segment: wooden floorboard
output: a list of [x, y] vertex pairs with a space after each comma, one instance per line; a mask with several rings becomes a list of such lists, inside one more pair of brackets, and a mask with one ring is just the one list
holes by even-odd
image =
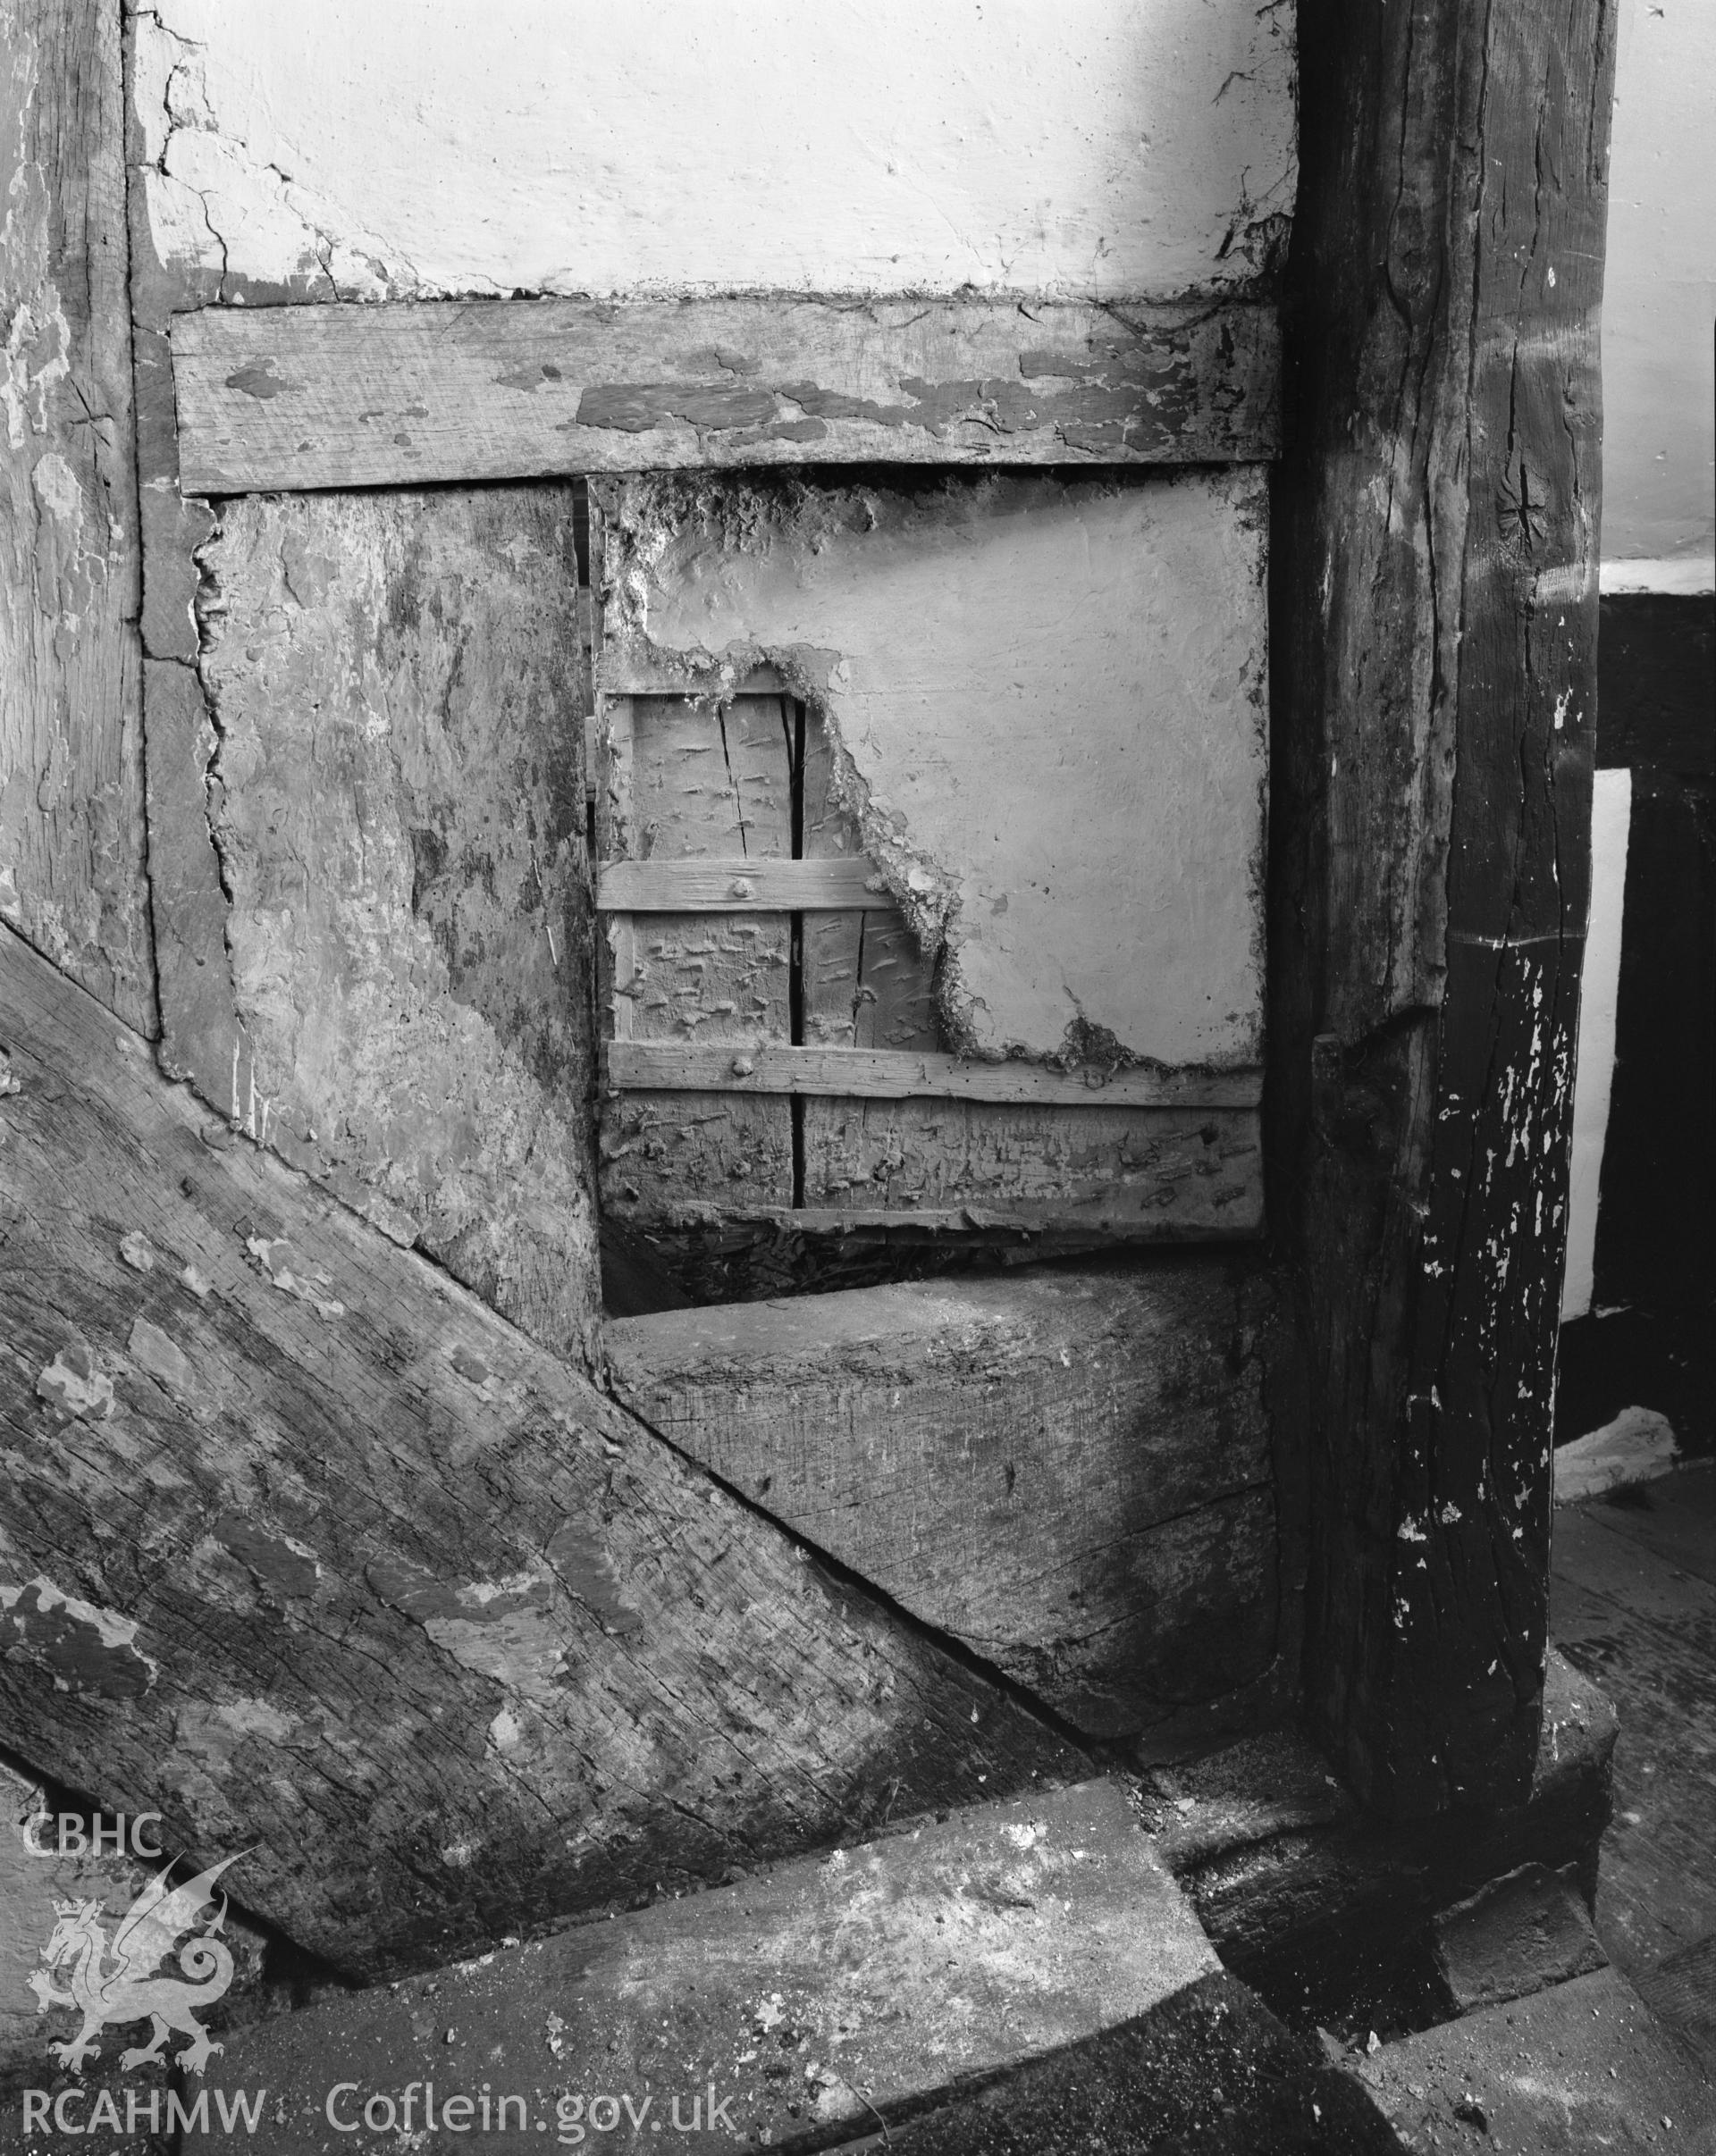
[[1552, 1632], [1559, 1648], [1613, 1699], [1621, 1725], [1614, 1758], [1614, 1818], [1602, 1843], [1596, 1913], [1605, 1948], [1692, 2047], [1701, 2050], [1716, 2023], [1716, 1474], [1691, 1468], [1649, 1486], [1647, 1504], [1598, 1499], [1556, 1514], [1552, 1561]]
[[1611, 1495], [1593, 1504], [1588, 1515], [1605, 1529], [1706, 1581], [1716, 1584], [1716, 1463], [1704, 1463], [1684, 1470], [1662, 1482]]

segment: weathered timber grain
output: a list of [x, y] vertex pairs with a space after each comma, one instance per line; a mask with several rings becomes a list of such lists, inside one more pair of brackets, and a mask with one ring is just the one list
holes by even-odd
[[[801, 924], [803, 1039], [814, 1047], [918, 1053], [937, 1060], [943, 1044], [932, 967], [910, 921], [895, 903], [871, 903], [857, 911], [807, 914]], [[807, 712], [803, 763], [802, 826], [804, 853], [818, 860], [839, 863], [862, 848], [858, 822], [846, 800], [836, 743], [821, 712]], [[850, 1100], [812, 1095], [800, 1102], [801, 1198], [809, 1206], [890, 1202], [888, 1183], [826, 1175], [821, 1168], [854, 1114], [863, 1114]], [[902, 1099], [892, 1113], [893, 1125], [904, 1138], [936, 1110]], [[890, 895], [879, 877], [869, 888], [887, 902]]]
[[165, 263], [157, 252], [148, 199], [158, 147], [151, 145], [146, 99], [164, 113], [168, 81], [139, 81], [139, 42], [149, 36], [137, 8], [127, 6], [124, 20], [124, 162], [140, 577], [139, 610], [150, 913], [158, 974], [163, 1065], [173, 1076], [192, 1075], [206, 1098], [229, 1109], [251, 1056], [226, 941], [230, 915], [210, 815], [216, 799], [208, 775], [219, 742], [198, 667], [200, 640], [195, 608], [201, 582], [196, 553], [215, 530], [208, 502], [181, 494], [168, 326], [175, 311], [213, 303], [224, 295], [223, 273], [184, 256]]
[[786, 296], [740, 298], [600, 302], [573, 300], [204, 310], [172, 325], [185, 490], [217, 493], [702, 466], [890, 462], [1041, 464], [1257, 461], [1277, 448], [1278, 357], [1274, 310], [1261, 302], [1081, 304], [977, 298], [863, 301]]
[[[795, 1094], [795, 1204], [815, 1212], [931, 1214], [1132, 1240], [1255, 1235], [1263, 1214], [1259, 1124], [1225, 1089], [1255, 1102], [1260, 1043], [1264, 499], [1256, 472], [1087, 480], [964, 474], [914, 491], [691, 476], [592, 484], [603, 546], [601, 683], [614, 717], [610, 857], [654, 861], [621, 793], [644, 759], [620, 746], [620, 706], [644, 713], [676, 687], [686, 708], [709, 714], [772, 675], [799, 707], [798, 866], [873, 862], [876, 906], [797, 914], [794, 1032], [743, 1021], [743, 997], [670, 1058], [640, 1044], [616, 996], [608, 1190], [636, 1224], [689, 1230], [763, 1215], [749, 1151], [726, 1161], [726, 1185], [701, 1171], [699, 1126], [658, 1095], [693, 1069], [714, 1089], [702, 1113], [743, 1092]], [[614, 935], [616, 972], [647, 988], [619, 942], [645, 933], [642, 917]], [[726, 870], [734, 847], [696, 847]]]
[[[664, 2144], [692, 2156], [731, 2156], [735, 2147], [823, 2147], [946, 2101], [951, 2093], [1152, 2011], [1220, 1967], [1115, 1781], [963, 1809], [867, 1844], [803, 1859], [708, 1893], [668, 1902], [398, 1985], [332, 2000], [239, 2035], [208, 2078], [214, 2085], [267, 2086], [272, 2114], [251, 2143], [258, 2156], [321, 2156], [345, 2144], [327, 2119], [328, 2088], [344, 2080], [362, 2093], [334, 2106], [341, 2124], [360, 2116], [363, 2093], [408, 2085], [432, 2082], [438, 2143], [447, 2101], [465, 2086], [529, 2092], [527, 2117], [512, 2109], [482, 2141], [492, 2156], [536, 2156], [536, 2118], [559, 2122], [561, 2093], [625, 2089], [637, 2115], [660, 2118]], [[721, 2116], [708, 2115], [711, 2081]]]
[[1058, 1107], [1231, 1109], [1256, 1107], [1262, 1095], [1260, 1072], [1161, 1070], [1141, 1065], [1108, 1071], [1099, 1067], [1065, 1070], [1022, 1061], [983, 1062], [929, 1052], [873, 1048], [805, 1046], [741, 1040], [726, 1045], [624, 1041], [612, 1044], [608, 1057], [610, 1082], [626, 1090], [691, 1086], [713, 1091], [907, 1099], [945, 1099]]
[[1145, 1271], [1080, 1271], [993, 1280], [925, 1283], [659, 1313], [610, 1324], [605, 1336], [612, 1384], [637, 1415], [809, 1540], [873, 1581], [904, 1607], [975, 1649], [1095, 1735], [1123, 1737], [1257, 1680], [1274, 1652], [1277, 1593], [1274, 1514], [1258, 1338], [1265, 1309], [1224, 1263], [1211, 1260]]
[[122, 70], [118, 12], [94, 0], [19, 0], [0, 27], [0, 312], [6, 324], [0, 383], [7, 425], [0, 432], [0, 916], [130, 1023], [154, 1032], [155, 988], [147, 909], [138, 635], [139, 557], [126, 264]]
[[838, 910], [864, 906], [865, 900], [885, 891], [875, 866], [861, 856], [839, 860], [677, 860], [618, 861], [603, 864], [598, 878], [598, 910], [644, 912], [765, 910]]
[[828, 875], [845, 877], [857, 860], [868, 868], [862, 890], [848, 901], [849, 910], [806, 919], [803, 926], [803, 1040], [813, 1046], [897, 1051], [938, 1051], [941, 1045], [931, 968], [879, 873], [863, 854], [856, 820], [839, 795], [834, 746], [820, 713], [806, 713], [802, 784], [803, 850], [807, 864]]
[[[578, 622], [571, 489], [547, 487], [231, 501], [203, 555], [201, 692], [208, 700], [206, 801], [161, 783], [153, 874], [175, 902], [159, 913], [166, 1065], [233, 1120], [396, 1233], [422, 1245], [512, 1320], [558, 1352], [590, 1349], [597, 1289], [593, 1170], [584, 1123], [591, 1046]], [[150, 717], [165, 760], [179, 746], [181, 703], [194, 724], [197, 684], [169, 667]], [[219, 873], [221, 943], [206, 952], [207, 910], [175, 901], [180, 881]]]
[[973, 1219], [1165, 1241], [1255, 1236], [1263, 1221], [1263, 1181], [1258, 1111], [1221, 1106], [1075, 1106], [1057, 1093], [1019, 1101], [967, 1098], [839, 1101], [806, 1126], [803, 1187], [806, 1205], [867, 1210], [880, 1204], [901, 1212], [963, 1208]]
[[[610, 860], [673, 863], [711, 855], [792, 868], [794, 727], [788, 699], [747, 694], [713, 706], [673, 696], [607, 700], [601, 725], [607, 746], [606, 785], [599, 786]], [[727, 1069], [763, 1044], [790, 1044], [792, 1035], [792, 921], [786, 913], [692, 911], [606, 916], [610, 1029], [617, 1053], [644, 1054], [670, 1043], [669, 1057], [702, 1053]], [[693, 1072], [640, 1103], [604, 1098], [600, 1144], [604, 1210], [619, 1221], [658, 1217], [674, 1204], [723, 1204], [729, 1196], [759, 1205], [792, 1205], [795, 1194], [793, 1110], [787, 1100], [701, 1094]]]
[[160, 1809], [169, 1842], [206, 1858], [246, 1848], [246, 1900], [258, 1913], [350, 1972], [370, 1976], [430, 1962], [568, 1911], [837, 1840], [888, 1815], [1000, 1794], [1072, 1768], [1074, 1757], [1001, 1692], [844, 1584], [435, 1268], [400, 1250], [154, 1073], [146, 1044], [4, 931], [0, 935], [6, 1092], [0, 1103], [0, 1422], [8, 1480], [0, 1699], [11, 1741], [33, 1766], [119, 1810]]
[[1347, 0], [1308, 0], [1300, 13], [1304, 172], [1286, 302], [1291, 453], [1277, 493], [1272, 657], [1275, 697], [1271, 937], [1278, 1218], [1299, 1260], [1311, 1531], [1308, 1706], [1342, 1767], [1372, 1803], [1400, 1814], [1517, 1800], [1529, 1774], [1541, 1708], [1550, 1492], [1550, 1410], [1563, 1241], [1573, 1036], [1586, 894], [1596, 593], [1598, 339], [1613, 8], [1604, 0], [1518, 9], [1444, 0], [1375, 10]]

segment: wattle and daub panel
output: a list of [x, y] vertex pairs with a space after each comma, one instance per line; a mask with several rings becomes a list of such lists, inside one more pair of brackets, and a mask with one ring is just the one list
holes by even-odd
[[893, 488], [637, 479], [595, 489], [603, 536], [597, 900], [607, 930], [601, 1202], [611, 1216], [649, 1229], [775, 1221], [806, 1229], [897, 1225], [1134, 1239], [1246, 1236], [1259, 1226], [1260, 932], [1257, 916], [1264, 782], [1263, 505], [1254, 470], [1127, 482], [1012, 477]]

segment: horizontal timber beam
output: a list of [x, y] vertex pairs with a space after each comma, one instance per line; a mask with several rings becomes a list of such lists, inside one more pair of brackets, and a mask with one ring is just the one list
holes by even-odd
[[1249, 1108], [1261, 1100], [1262, 1073], [1254, 1070], [1226, 1073], [1135, 1067], [1107, 1071], [1097, 1067], [1064, 1070], [1022, 1061], [981, 1062], [939, 1053], [744, 1044], [708, 1044], [615, 1041], [606, 1046], [609, 1082], [620, 1091], [684, 1090], [885, 1098], [936, 1098], [1067, 1107]]
[[[1260, 1175], [1247, 1171], [1225, 1210], [1212, 1213], [1206, 1208], [1187, 1222], [1157, 1197], [1155, 1206], [1127, 1186], [1098, 1183], [1065, 1196], [1044, 1200], [1017, 1199], [941, 1207], [903, 1201], [891, 1208], [860, 1203], [847, 1209], [826, 1204], [795, 1207], [751, 1203], [742, 1196], [718, 1204], [697, 1196], [650, 1212], [624, 1214], [652, 1229], [750, 1232], [772, 1230], [771, 1239], [784, 1236], [921, 1237], [977, 1233], [990, 1239], [1016, 1245], [1039, 1237], [1045, 1254], [1101, 1245], [1241, 1240], [1257, 1236], [1263, 1223]], [[1256, 1155], [1258, 1119], [1213, 1112], [1232, 1120], [1225, 1135], [1250, 1140], [1242, 1150]]]
[[597, 908], [605, 912], [840, 911], [892, 907], [894, 902], [877, 866], [864, 856], [801, 860], [618, 860], [602, 864], [598, 875]]
[[1262, 1338], [1271, 1305], [1267, 1284], [1222, 1258], [1191, 1254], [1148, 1271], [1092, 1270], [876, 1288], [670, 1312], [610, 1322], [604, 1335], [615, 1391], [644, 1421], [909, 1610], [1008, 1672], [1092, 1736], [1124, 1739], [1259, 1682], [1274, 1654], [1277, 1607], [1275, 1506], [1264, 1406]]
[[555, 474], [812, 463], [1123, 464], [1259, 461], [1278, 449], [1278, 340], [1274, 307], [1257, 302], [1087, 304], [1006, 298], [870, 300], [783, 296], [675, 301], [546, 299], [205, 309], [175, 316], [172, 334], [182, 491], [189, 495], [519, 478]]
[[384, 1237], [156, 1074], [147, 1045], [0, 926], [0, 1436], [9, 1485], [0, 1563], [0, 1728], [30, 1767], [115, 1811], [162, 1813], [164, 1842], [205, 1862], [245, 1850], [234, 1898], [351, 1975], [370, 1978], [427, 1965], [568, 1913], [851, 1837], [872, 1821], [1005, 1793], [1079, 1771], [1081, 1759], [1009, 1697], [806, 1553], [438, 1269]]

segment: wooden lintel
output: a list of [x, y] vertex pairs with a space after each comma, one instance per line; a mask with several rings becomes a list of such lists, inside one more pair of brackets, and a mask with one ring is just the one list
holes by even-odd
[[873, 300], [784, 296], [679, 301], [558, 299], [206, 309], [176, 317], [172, 333], [182, 489], [189, 495], [527, 477], [552, 474], [813, 463], [1116, 464], [1255, 461], [1274, 456], [1278, 441], [1277, 335], [1274, 307], [1256, 301], [1079, 303], [974, 298]]
[[616, 860], [604, 863], [599, 871], [596, 903], [601, 912], [652, 912], [836, 911], [893, 907], [894, 902], [875, 864], [863, 855], [824, 859]]
[[423, 1259], [396, 1246], [158, 1075], [147, 1045], [0, 926], [0, 1425], [10, 1488], [0, 1573], [0, 1726], [30, 1767], [121, 1812], [159, 1811], [166, 1846], [209, 1859], [248, 1850], [230, 1885], [248, 1908], [357, 1976], [426, 1965], [572, 1911], [850, 1837], [868, 1822], [1016, 1790], [1077, 1768], [1078, 1757], [1006, 1696], [849, 1583], [832, 1581], [772, 1523], [725, 1494], [606, 1397]]
[[1255, 1108], [1261, 1098], [1261, 1073], [1255, 1070], [1222, 1073], [1139, 1067], [1106, 1071], [1096, 1066], [1064, 1070], [1022, 1061], [978, 1062], [939, 1053], [788, 1045], [615, 1041], [606, 1048], [609, 1081], [618, 1091], [676, 1090], [805, 1095], [860, 1098], [936, 1098], [1049, 1106], [1135, 1108]]

